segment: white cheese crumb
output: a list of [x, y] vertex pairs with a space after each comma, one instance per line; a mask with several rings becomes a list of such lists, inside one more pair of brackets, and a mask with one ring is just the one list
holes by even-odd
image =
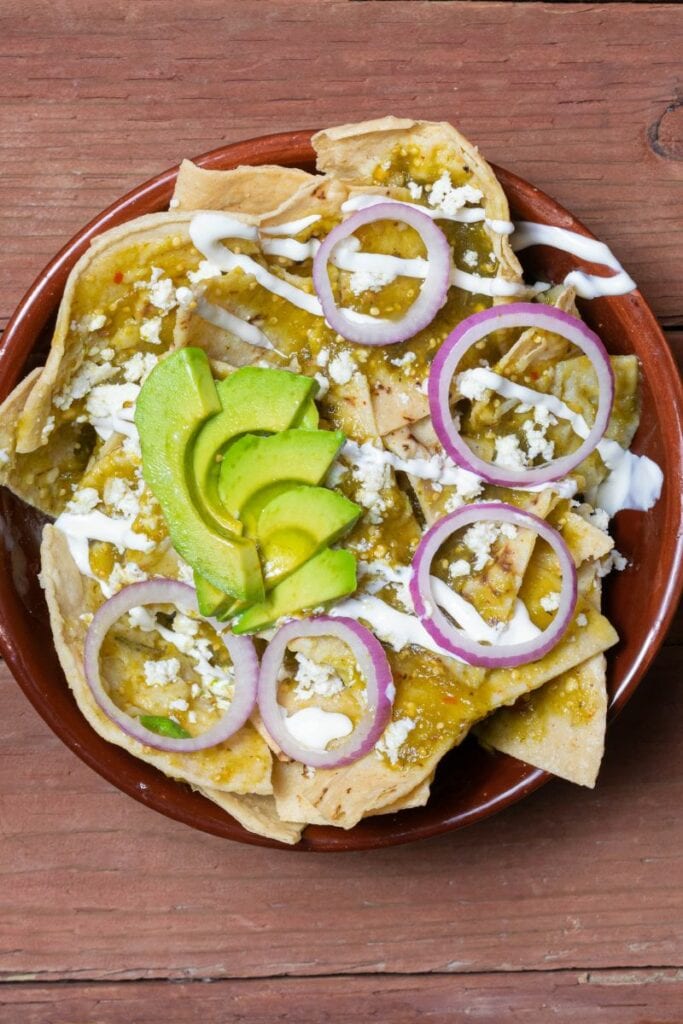
[[177, 303], [181, 309], [186, 309], [194, 300], [194, 294], [191, 289], [185, 286], [181, 286], [176, 289], [175, 295]]
[[0, 465], [7, 464], [10, 460], [10, 455], [8, 449], [4, 448], [5, 449], [0, 449]]
[[115, 593], [123, 587], [138, 582], [142, 582], [148, 578], [146, 573], [135, 562], [129, 562], [124, 565], [116, 563], [108, 579], [108, 587], [111, 592]]
[[194, 572], [191, 566], [182, 560], [178, 558], [178, 577], [179, 581], [191, 584], [193, 584], [194, 578]]
[[588, 516], [588, 521], [594, 526], [604, 532], [607, 532], [609, 528], [610, 517], [607, 511], [597, 506]]
[[161, 344], [160, 332], [162, 324], [162, 318], [158, 316], [143, 321], [139, 330], [141, 341], [151, 344]]
[[407, 182], [406, 187], [412, 199], [417, 200], [421, 198], [423, 193], [423, 189], [421, 185], [412, 180]]
[[597, 573], [598, 577], [602, 578], [606, 576], [614, 570], [619, 571], [624, 571], [628, 566], [628, 560], [619, 552], [614, 548], [601, 562], [598, 566]]
[[124, 406], [134, 404], [139, 393], [139, 386], [130, 382], [125, 384], [99, 385], [91, 389], [86, 401], [86, 408], [89, 415], [95, 419], [105, 419], [120, 413]]
[[41, 441], [43, 444], [47, 441], [55, 426], [55, 419], [54, 415], [49, 415], [41, 431]]
[[350, 381], [357, 367], [355, 361], [352, 356], [348, 351], [343, 351], [337, 355], [330, 361], [328, 371], [329, 375], [336, 384], [343, 385]]
[[354, 295], [360, 295], [367, 291], [377, 292], [394, 280], [394, 273], [385, 271], [365, 269], [354, 271], [351, 275], [349, 282], [350, 289]]
[[180, 200], [176, 197], [172, 197], [169, 203], [169, 210], [178, 208], [180, 204]]
[[67, 505], [67, 511], [79, 514], [84, 514], [90, 512], [96, 507], [100, 500], [98, 492], [95, 488], [87, 487], [75, 492], [73, 496]]
[[299, 698], [304, 699], [313, 695], [328, 697], [338, 694], [344, 687], [343, 681], [331, 666], [318, 663], [301, 653], [296, 652], [295, 656], [298, 666], [294, 678], [297, 684], [294, 693]]
[[193, 283], [198, 283], [202, 281], [221, 276], [221, 269], [207, 260], [202, 260], [199, 265], [196, 271], [189, 271], [187, 274], [188, 279]]
[[200, 627], [198, 621], [178, 611], [174, 616], [173, 625], [173, 630], [177, 633], [192, 637], [196, 636]]
[[478, 255], [475, 250], [468, 249], [464, 252], [462, 259], [466, 266], [473, 268], [477, 266], [478, 262]]
[[462, 397], [473, 401], [478, 401], [484, 398], [488, 390], [487, 385], [479, 379], [476, 369], [472, 369], [457, 375], [456, 380], [457, 389]]
[[177, 678], [180, 671], [180, 661], [173, 657], [168, 659], [152, 660], [145, 661], [144, 668], [145, 680], [148, 686], [165, 685], [173, 681]]
[[104, 501], [114, 509], [126, 517], [136, 518], [140, 511], [140, 505], [138, 495], [132, 490], [124, 479], [117, 477], [107, 479], [103, 492]]
[[454, 579], [465, 576], [470, 574], [471, 570], [471, 567], [468, 561], [464, 559], [459, 559], [449, 564], [448, 573], [449, 578]]
[[498, 527], [494, 523], [486, 521], [480, 521], [468, 528], [463, 537], [463, 542], [472, 552], [474, 556], [473, 568], [477, 572], [483, 569], [489, 560], [491, 547], [498, 537], [500, 532]]
[[554, 452], [554, 442], [546, 438], [543, 427], [537, 427], [532, 420], [526, 420], [522, 425], [522, 430], [525, 436], [527, 447], [527, 457], [531, 462], [539, 455], [546, 463], [553, 459]]
[[124, 367], [124, 379], [128, 382], [141, 382], [145, 380], [158, 361], [158, 357], [151, 353], [145, 353], [137, 351], [127, 362]]
[[188, 702], [185, 699], [179, 698], [174, 700], [169, 703], [169, 709], [184, 712], [188, 710], [189, 706]]
[[528, 459], [525, 453], [521, 448], [517, 436], [513, 434], [499, 436], [495, 440], [495, 460], [496, 465], [506, 468], [516, 470], [522, 470], [526, 468], [528, 463]]
[[580, 613], [577, 617], [576, 622], [579, 627], [583, 627], [587, 626], [588, 622], [588, 618], [584, 613]]
[[546, 612], [550, 613], [557, 610], [559, 608], [560, 600], [560, 591], [555, 592], [550, 592], [540, 599], [540, 605]]
[[391, 364], [399, 368], [405, 369], [416, 360], [416, 352], [408, 351], [403, 356], [395, 358], [389, 360]]
[[96, 314], [92, 314], [88, 317], [84, 318], [83, 325], [86, 331], [91, 332], [95, 332], [101, 329], [106, 323], [107, 317], [101, 313]]
[[437, 208], [449, 215], [453, 215], [463, 208], [467, 202], [479, 203], [483, 197], [482, 192], [470, 185], [454, 187], [449, 173], [445, 170], [440, 178], [432, 185], [429, 196], [429, 202], [432, 207]]
[[353, 467], [353, 479], [359, 484], [359, 488], [355, 496], [356, 500], [368, 511], [367, 518], [371, 524], [378, 524], [382, 522], [382, 517], [388, 506], [387, 500], [381, 493], [384, 489], [390, 487], [392, 482], [390, 466], [384, 459], [381, 451], [368, 442], [359, 447], [361, 456]]
[[100, 384], [114, 374], [115, 368], [108, 362], [98, 365], [88, 359], [82, 365], [74, 377], [62, 391], [54, 397], [53, 402], [58, 409], [66, 410], [77, 400], [89, 393], [93, 387]]
[[389, 723], [375, 748], [379, 756], [385, 755], [393, 766], [397, 763], [401, 747], [405, 742], [409, 734], [415, 727], [416, 723], [414, 719], [407, 717]]
[[155, 616], [148, 611], [146, 607], [142, 606], [134, 606], [129, 611], [128, 616], [131, 627], [140, 629], [146, 632], [148, 632], [156, 628], [156, 621]]
[[326, 367], [329, 361], [329, 356], [330, 356], [328, 348], [322, 348], [319, 352], [317, 356], [315, 361], [317, 366], [322, 368]]
[[151, 279], [148, 286], [149, 290], [149, 302], [164, 313], [170, 312], [177, 304], [174, 282], [169, 277], [163, 277], [163, 269], [153, 266]]

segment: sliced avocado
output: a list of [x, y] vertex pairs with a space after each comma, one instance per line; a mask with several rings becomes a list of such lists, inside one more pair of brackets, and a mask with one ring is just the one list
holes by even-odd
[[356, 590], [356, 562], [352, 553], [348, 550], [327, 548], [308, 561], [273, 589], [262, 602], [254, 604], [241, 613], [232, 623], [232, 629], [235, 634], [251, 633], [268, 627], [281, 617], [314, 608], [326, 603], [346, 596]]
[[277, 433], [296, 423], [297, 416], [305, 414], [310, 417], [309, 399], [314, 410], [313, 396], [317, 390], [317, 382], [313, 379], [282, 370], [244, 366], [217, 384], [217, 390], [222, 410], [202, 427], [194, 441], [193, 468], [199, 495], [216, 520], [231, 528], [232, 522], [218, 496], [218, 483], [221, 459], [225, 448], [238, 437], [248, 433]]
[[135, 421], [140, 435], [144, 478], [160, 504], [169, 528], [172, 543], [180, 555], [215, 586], [237, 597], [251, 601], [262, 600], [264, 591], [259, 558], [255, 543], [203, 518], [191, 471], [192, 446], [198, 430], [207, 419], [220, 411], [220, 405], [206, 352], [197, 348], [185, 348], [173, 353], [159, 362], [142, 386], [136, 405]]
[[305, 404], [298, 419], [289, 426], [297, 426], [302, 429], [317, 429], [319, 425], [319, 413], [313, 398], [311, 396]]
[[194, 575], [194, 583], [197, 595], [197, 602], [200, 613], [205, 616], [219, 619], [235, 607], [236, 599], [213, 585], [203, 576], [195, 570]]
[[258, 519], [256, 533], [264, 567], [264, 575], [267, 590], [273, 587], [327, 545], [334, 543], [349, 530], [361, 514], [361, 508], [339, 493], [324, 488], [303, 485], [292, 487], [266, 504]]
[[220, 465], [219, 494], [229, 515], [240, 519], [248, 535], [254, 536], [259, 515], [266, 503], [296, 483], [316, 485], [323, 479], [344, 441], [344, 435], [340, 432], [299, 429], [294, 428], [266, 437], [246, 435], [233, 443], [226, 453]]

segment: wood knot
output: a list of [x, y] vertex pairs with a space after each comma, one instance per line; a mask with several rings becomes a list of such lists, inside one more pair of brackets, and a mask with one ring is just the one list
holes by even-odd
[[651, 149], [658, 155], [668, 159], [683, 160], [683, 97], [679, 96], [670, 103], [648, 129], [648, 138]]

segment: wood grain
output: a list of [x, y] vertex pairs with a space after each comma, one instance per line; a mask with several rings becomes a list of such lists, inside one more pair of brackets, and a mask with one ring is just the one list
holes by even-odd
[[683, 696], [679, 686], [680, 649], [667, 647], [647, 680], [610, 732], [606, 761], [597, 790], [591, 793], [557, 781], [509, 811], [474, 828], [424, 844], [373, 853], [326, 857], [241, 847], [195, 833], [136, 804], [91, 773], [46, 730], [5, 672], [2, 684], [3, 718], [11, 729], [4, 743], [5, 780], [0, 795], [4, 905], [0, 923], [1, 975], [49, 979], [245, 978], [346, 973], [498, 971], [533, 969], [679, 966], [682, 941], [683, 895], [680, 888], [683, 829], [679, 811], [683, 794], [683, 749], [679, 741]]
[[[663, 653], [610, 734], [604, 770], [595, 793], [557, 782], [477, 828], [414, 847], [326, 858], [240, 847], [192, 832], [137, 805], [94, 775], [50, 733], [0, 666], [4, 735], [0, 795], [0, 1016], [1, 1024], [179, 1024], [188, 1020], [335, 1021], [361, 1015], [367, 1020], [600, 1021], [612, 1024], [680, 1021], [683, 935], [683, 751], [680, 741], [683, 617], [679, 616]], [[182, 157], [253, 135], [393, 113], [452, 119], [493, 159], [533, 181], [569, 207], [614, 248], [668, 327], [683, 327], [679, 264], [683, 241], [683, 113], [680, 74], [683, 8], [670, 4], [347, 2], [343, 0], [202, 0], [191, 5], [177, 0], [0, 0], [0, 329], [35, 274], [72, 233], [119, 194]], [[683, 329], [667, 334], [682, 359]]]
[[364, 1007], [362, 1021], [390, 1021], [394, 1024], [416, 1024], [427, 1019], [433, 1024], [496, 1024], [510, 1020], [534, 1024], [583, 1024], [588, 1020], [599, 1020], [600, 1024], [644, 1024], [643, 1011], [656, 1008], [656, 1024], [680, 1024], [680, 1008], [683, 1003], [683, 974], [679, 971], [560, 972], [541, 974], [529, 972], [522, 976], [374, 977], [269, 980], [258, 984], [239, 982], [160, 984], [37, 986], [28, 984], [6, 987], [0, 1007], [0, 1024], [101, 1024], [181, 1024], [201, 1020], [202, 1024], [222, 1024], [226, 1021], [266, 1024], [275, 1020], [284, 1024], [317, 1024], [358, 1019], [358, 1006]]
[[282, 129], [326, 125], [390, 112], [453, 120], [494, 160], [539, 184], [586, 221], [628, 266], [659, 313], [670, 322], [683, 322], [678, 270], [683, 224], [675, 212], [683, 194], [683, 166], [679, 150], [683, 112], [678, 106], [683, 9], [667, 5], [382, 2], [205, 0], [197, 5], [172, 2], [5, 0], [0, 5], [0, 235], [3, 239], [0, 266], [5, 310], [11, 309], [30, 280], [59, 245], [106, 203], [159, 169], [224, 142]]

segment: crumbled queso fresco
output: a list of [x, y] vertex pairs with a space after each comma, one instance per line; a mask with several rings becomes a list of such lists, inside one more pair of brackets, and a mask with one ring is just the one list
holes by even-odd
[[495, 462], [498, 466], [514, 470], [522, 470], [526, 468], [528, 464], [528, 459], [526, 454], [522, 449], [516, 434], [509, 434], [496, 437], [495, 442]]
[[295, 676], [296, 687], [294, 692], [297, 697], [303, 699], [314, 695], [326, 697], [336, 695], [343, 689], [344, 685], [342, 680], [331, 666], [317, 663], [302, 653], [298, 652], [294, 656], [298, 664]]
[[399, 757], [400, 749], [410, 733], [415, 727], [416, 723], [414, 719], [408, 717], [404, 717], [389, 724], [375, 747], [377, 754], [386, 756], [392, 765], [396, 764]]
[[352, 273], [349, 279], [349, 287], [354, 295], [361, 295], [367, 291], [371, 291], [375, 292], [380, 290], [394, 279], [394, 274], [391, 272], [383, 272], [379, 270], [359, 270]]
[[498, 524], [487, 521], [479, 521], [468, 528], [463, 537], [463, 542], [472, 552], [474, 556], [473, 568], [476, 573], [485, 567], [491, 556], [491, 546], [502, 536], [512, 540], [517, 535], [517, 529], [514, 525], [507, 523]]
[[449, 173], [445, 170], [440, 178], [433, 184], [429, 192], [429, 203], [432, 207], [437, 208], [449, 215], [453, 215], [463, 208], [468, 202], [479, 203], [483, 197], [482, 191], [470, 185], [454, 187]]
[[144, 672], [147, 685], [152, 686], [163, 686], [170, 682], [174, 681], [178, 676], [180, 671], [180, 663], [177, 658], [173, 657], [167, 659], [149, 660], [144, 663]]
[[540, 599], [540, 606], [548, 613], [555, 611], [559, 608], [560, 598], [560, 592], [550, 592]]
[[332, 380], [339, 385], [343, 385], [349, 382], [357, 368], [355, 361], [349, 351], [343, 351], [337, 355], [329, 362], [328, 369], [328, 373]]

